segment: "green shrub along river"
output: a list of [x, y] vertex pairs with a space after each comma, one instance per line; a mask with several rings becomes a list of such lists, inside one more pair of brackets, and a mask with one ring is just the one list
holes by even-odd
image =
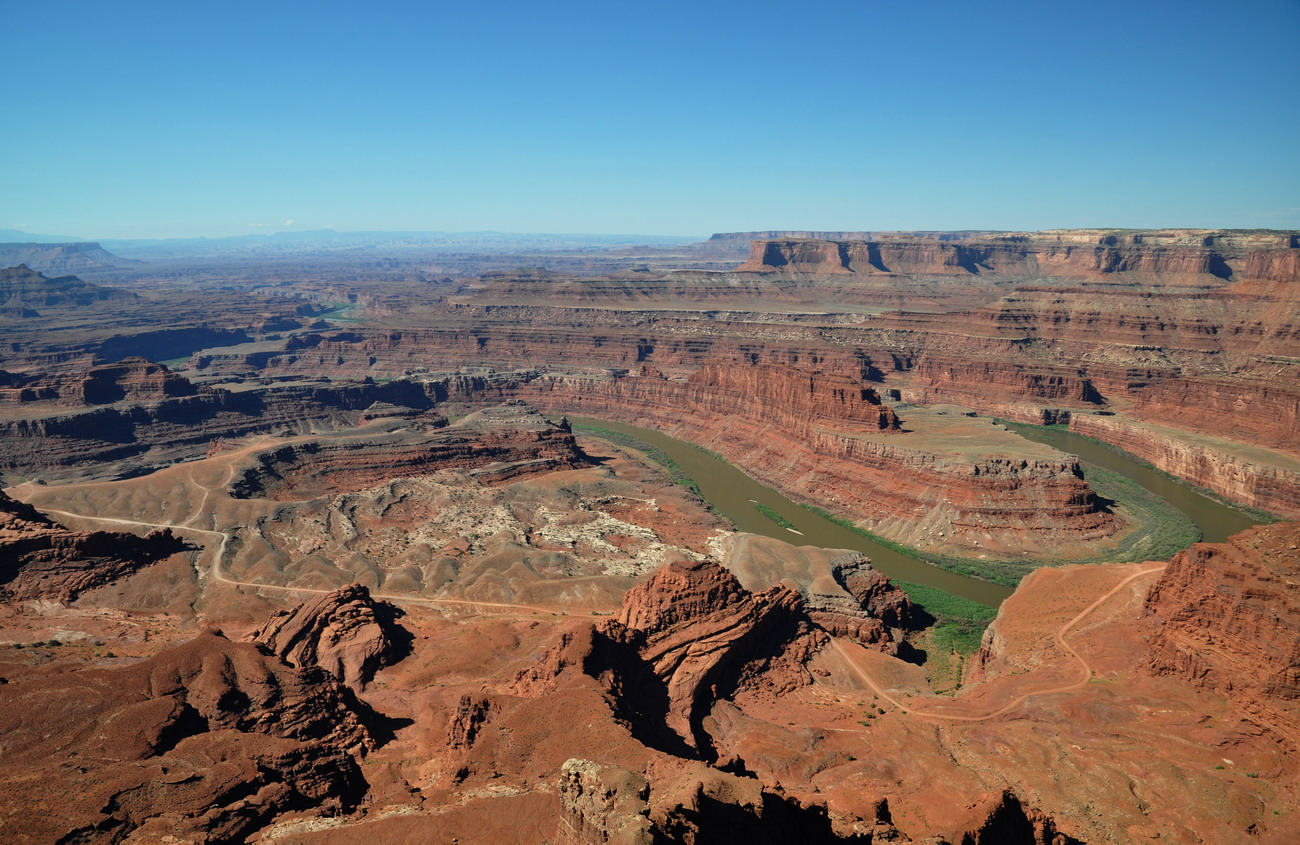
[[[957, 558], [924, 553], [884, 539], [817, 506], [797, 504], [769, 487], [760, 484], [716, 454], [656, 431], [612, 421], [570, 416], [575, 431], [638, 450], [663, 467], [674, 481], [691, 489], [738, 530], [778, 538], [794, 544], [853, 549], [869, 556], [874, 566], [890, 578], [936, 620], [929, 639], [930, 646], [971, 654], [978, 646], [982, 632], [1012, 588], [1028, 571], [1055, 561]], [[1007, 424], [1018, 434], [1083, 458], [1084, 473], [1096, 494], [1122, 508], [1140, 526], [1114, 548], [1090, 562], [1165, 559], [1203, 536], [1217, 540], [1262, 521], [1244, 512], [1221, 504], [1123, 454], [1056, 428]]]

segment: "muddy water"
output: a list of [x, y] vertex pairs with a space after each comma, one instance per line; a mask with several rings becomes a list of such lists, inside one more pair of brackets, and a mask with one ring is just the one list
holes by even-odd
[[[714, 509], [732, 521], [739, 530], [776, 538], [793, 544], [857, 550], [871, 558], [873, 566], [891, 578], [932, 587], [996, 608], [1012, 592], [1011, 588], [966, 577], [942, 570], [926, 562], [895, 551], [801, 507], [774, 490], [759, 483], [727, 462], [687, 442], [675, 439], [656, 431], [612, 421], [569, 416], [572, 423], [604, 428], [633, 436], [659, 449], [674, 460], [697, 485], [702, 495]], [[781, 527], [754, 507], [756, 502], [770, 508], [797, 529], [793, 531]]]
[[1228, 537], [1260, 522], [1247, 514], [1224, 505], [1199, 493], [1190, 487], [1098, 443], [1062, 429], [1035, 427], [1017, 427], [1015, 431], [1028, 439], [1043, 443], [1131, 479], [1149, 491], [1165, 499], [1192, 519], [1208, 542], [1222, 542]]

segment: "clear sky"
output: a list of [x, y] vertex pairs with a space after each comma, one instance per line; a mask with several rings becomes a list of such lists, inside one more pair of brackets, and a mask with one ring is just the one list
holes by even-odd
[[684, 234], [775, 228], [904, 229], [1196, 226], [1300, 228], [1300, 0], [1069, 2], [858, 0], [854, 2], [537, 2], [289, 2], [81, 2], [0, 0], [0, 101], [8, 118], [0, 137], [0, 228], [97, 238], [227, 235], [311, 228]]

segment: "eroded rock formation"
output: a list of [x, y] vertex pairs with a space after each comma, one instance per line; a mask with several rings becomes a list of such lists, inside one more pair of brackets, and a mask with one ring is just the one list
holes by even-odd
[[[1185, 442], [1165, 433], [1115, 417], [1074, 413], [1069, 422], [1071, 431], [1107, 442], [1128, 452], [1164, 471], [1219, 494], [1230, 500], [1291, 519], [1300, 518], [1300, 471], [1264, 464], [1271, 457], [1263, 453], [1254, 462], [1230, 453], [1209, 443]], [[1284, 460], [1286, 456], [1278, 454], [1273, 460]], [[1231, 448], [1232, 444], [1225, 442], [1223, 446]]]
[[1187, 230], [1156, 233], [1124, 233], [1093, 230], [979, 235], [956, 241], [897, 236], [869, 240], [781, 239], [753, 241], [748, 259], [737, 272], [792, 272], [818, 276], [857, 273], [893, 273], [943, 275], [987, 274], [1027, 278], [1131, 275], [1184, 282], [1224, 280], [1231, 277], [1266, 278], [1260, 274], [1277, 272], [1280, 281], [1295, 280], [1295, 237], [1281, 232], [1269, 239], [1243, 237], [1232, 233]]
[[447, 428], [445, 418], [434, 415], [422, 425], [404, 426], [366, 436], [314, 439], [265, 451], [256, 457], [254, 466], [232, 485], [232, 491], [239, 497], [259, 496], [285, 500], [303, 499], [322, 494], [362, 490], [385, 481], [450, 469], [467, 469], [483, 482], [500, 482], [583, 465], [588, 462], [569, 430], [546, 420], [535, 410], [516, 400], [514, 404], [482, 410]]
[[[807, 614], [799, 591], [780, 585], [756, 593], [745, 589], [729, 570], [714, 562], [671, 562], [628, 592], [618, 615], [588, 630], [571, 633], [534, 668], [521, 675], [517, 685], [525, 694], [544, 688], [568, 668], [575, 667], [604, 681], [619, 712], [643, 743], [689, 757], [714, 758], [717, 752], [703, 721], [717, 701], [731, 697], [740, 686], [750, 685], [774, 695], [798, 688], [812, 679], [804, 665], [827, 641], [827, 636]], [[896, 645], [883, 619], [869, 622], [873, 588], [876, 606], [897, 621], [897, 612], [906, 605], [906, 598], [884, 595], [900, 591], [856, 570], [849, 578], [867, 597], [856, 615], [823, 613], [837, 628], [850, 618], [883, 651]]]
[[608, 642], [607, 666], [588, 664], [587, 671], [609, 672], [621, 706], [635, 724], [642, 724], [648, 732], [659, 721], [688, 747], [707, 757], [714, 754], [713, 743], [702, 722], [716, 701], [728, 697], [746, 676], [761, 676], [764, 682], [786, 690], [808, 681], [803, 662], [826, 641], [804, 620], [799, 594], [781, 587], [755, 594], [746, 591], [729, 571], [713, 562], [671, 563], [629, 592], [617, 617], [599, 627], [598, 634]]
[[1173, 675], [1226, 695], [1295, 748], [1300, 748], [1300, 601], [1295, 585], [1300, 581], [1300, 522], [1257, 527], [1233, 536], [1227, 543], [1198, 543], [1175, 556], [1146, 599], [1145, 610], [1152, 627], [1149, 670], [1159, 675]]
[[317, 666], [349, 686], [363, 689], [379, 669], [399, 660], [409, 648], [410, 634], [397, 622], [404, 612], [390, 603], [373, 599], [365, 585], [354, 584], [326, 594], [290, 610], [278, 612], [259, 629], [248, 636], [251, 641], [291, 666], [302, 668]]
[[184, 550], [186, 545], [168, 529], [155, 530], [144, 536], [123, 532], [73, 531], [48, 518], [30, 506], [15, 500], [0, 490], [0, 600], [11, 601], [42, 599], [70, 602], [83, 592], [112, 582], [157, 561]]
[[92, 668], [0, 687], [0, 732], [5, 736], [0, 778], [10, 806], [23, 806], [24, 812], [0, 817], [6, 841], [119, 841], [129, 835], [155, 841], [171, 835], [206, 843], [239, 841], [285, 810], [311, 808], [346, 810], [355, 807], [367, 787], [353, 756], [377, 745], [372, 713], [321, 669], [297, 670], [259, 652], [253, 645], [233, 643], [210, 631], [144, 661], [120, 668]]

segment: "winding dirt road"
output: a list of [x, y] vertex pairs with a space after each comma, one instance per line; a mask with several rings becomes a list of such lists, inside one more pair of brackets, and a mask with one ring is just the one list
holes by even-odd
[[[288, 593], [326, 594], [333, 591], [326, 589], [263, 584], [238, 580], [226, 576], [221, 567], [231, 536], [228, 532], [199, 528], [185, 524], [154, 523], [113, 517], [93, 516], [48, 507], [41, 509], [46, 513], [77, 519], [123, 525], [159, 529], [170, 529], [177, 533], [192, 532], [221, 538], [208, 571], [209, 577], [216, 582], [259, 590], [266, 590]], [[519, 611], [523, 610], [545, 615], [576, 616], [590, 617], [594, 611], [575, 612], [554, 608], [522, 604], [455, 599], [427, 598], [377, 592], [371, 592], [373, 597], [399, 603], [415, 604], [432, 606], [447, 605], [465, 606]], [[594, 612], [601, 614], [608, 614], [614, 611], [602, 610]], [[187, 523], [197, 517], [191, 516]]]
[[1164, 571], [1166, 564], [1137, 571], [1125, 578], [1061, 626], [1055, 633], [1054, 640], [1079, 663], [1083, 670], [1083, 675], [1078, 681], [1061, 686], [1034, 690], [1018, 696], [999, 708], [981, 715], [962, 715], [954, 713], [921, 710], [894, 697], [878, 684], [868, 671], [857, 662], [842, 640], [837, 638], [832, 640], [833, 646], [855, 672], [877, 696], [915, 717], [971, 722], [981, 722], [997, 718], [1021, 706], [1031, 697], [1057, 694], [1077, 690], [1087, 685], [1094, 676], [1093, 667], [1064, 639], [1067, 632], [1137, 578]]

